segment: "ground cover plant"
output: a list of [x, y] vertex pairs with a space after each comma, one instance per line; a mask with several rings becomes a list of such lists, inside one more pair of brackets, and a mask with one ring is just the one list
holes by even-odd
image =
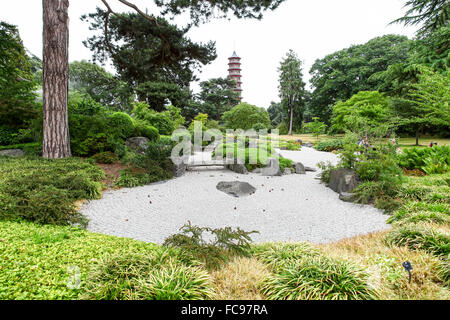
[[83, 217], [76, 209], [74, 205], [74, 201], [85, 199], [95, 199], [100, 197], [102, 186], [100, 181], [104, 176], [103, 171], [88, 161], [79, 159], [51, 160], [45, 160], [37, 158], [13, 159], [5, 157], [0, 157], [0, 166], [2, 174], [0, 176], [0, 219], [16, 221], [25, 220], [36, 222], [42, 224], [55, 224], [59, 225], [82, 224], [86, 222]]

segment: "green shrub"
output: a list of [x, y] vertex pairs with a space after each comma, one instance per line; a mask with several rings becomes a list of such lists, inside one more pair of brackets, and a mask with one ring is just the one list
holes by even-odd
[[426, 167], [430, 174], [437, 173], [444, 173], [448, 170], [450, 163], [450, 146], [438, 146], [440, 147], [426, 148], [408, 148], [404, 149], [400, 155], [398, 155], [398, 162], [400, 166], [409, 170], [419, 169], [424, 171]]
[[155, 141], [159, 139], [159, 133], [158, 129], [152, 126], [145, 123], [145, 121], [140, 120], [136, 120], [138, 121], [135, 121], [135, 128], [134, 135], [137, 137], [145, 137], [151, 140], [151, 141]]
[[279, 141], [279, 146], [281, 149], [285, 149], [291, 151], [300, 151], [301, 149], [301, 144], [297, 142], [289, 140], [288, 141], [282, 140]]
[[0, 163], [0, 169], [2, 173], [0, 177], [0, 220], [28, 220], [43, 224], [71, 225], [85, 223], [83, 216], [76, 210], [73, 204], [76, 200], [100, 198], [101, 192], [101, 185], [100, 180], [104, 175], [102, 170], [88, 162], [77, 159], [54, 160], [32, 159], [9, 159], [1, 158]]
[[340, 139], [334, 139], [332, 140], [331, 140], [320, 142], [314, 147], [316, 150], [326, 152], [330, 152], [339, 150], [343, 149], [343, 141]]
[[132, 118], [128, 114], [120, 112], [112, 113], [108, 118], [108, 134], [112, 136], [117, 139], [126, 139], [130, 137], [133, 133], [135, 129]]
[[177, 250], [159, 248], [147, 253], [131, 253], [114, 255], [103, 258], [96, 264], [86, 280], [86, 294], [82, 297], [85, 299], [112, 300], [184, 300], [205, 299], [210, 297], [211, 291], [208, 274], [200, 268], [195, 266], [186, 266], [178, 257]]
[[258, 131], [263, 130], [267, 130], [269, 127], [268, 128], [267, 124], [261, 123], [257, 123], [253, 125], [252, 129], [258, 132]]
[[280, 166], [282, 172], [284, 172], [286, 168], [293, 168], [293, 161], [289, 159], [283, 158], [279, 158], [279, 162]]
[[425, 225], [416, 224], [412, 224], [401, 227], [398, 227], [389, 233], [386, 239], [387, 243], [391, 245], [404, 246], [414, 250], [419, 249], [428, 251], [435, 255], [445, 257], [443, 258], [448, 258], [450, 251], [450, 236]]
[[264, 128], [269, 128], [271, 124], [270, 118], [268, 112], [263, 108], [259, 108], [255, 106], [245, 103], [241, 103], [233, 108], [233, 109], [223, 114], [222, 119], [224, 122], [226, 128], [237, 130], [237, 129], [248, 130], [252, 128], [258, 124], [264, 126]]
[[115, 154], [111, 152], [102, 152], [104, 153], [99, 153], [95, 155], [92, 157], [97, 163], [104, 164], [112, 164], [118, 161], [119, 159], [119, 157]]
[[[183, 253], [192, 259], [202, 261], [209, 268], [217, 268], [222, 264], [228, 260], [230, 256], [237, 255], [247, 255], [249, 251], [251, 240], [250, 235], [259, 232], [254, 231], [250, 232], [246, 232], [237, 227], [236, 231], [229, 227], [215, 229], [204, 227], [193, 226], [190, 221], [180, 229], [180, 233], [168, 237], [164, 242], [164, 246], [180, 248]], [[209, 235], [208, 239], [213, 238], [213, 240], [205, 240], [204, 235], [205, 233]]]
[[339, 261], [318, 255], [316, 256], [306, 256], [286, 264], [267, 277], [262, 285], [262, 292], [269, 300], [365, 300], [376, 299], [376, 294], [372, 288], [368, 285], [368, 274], [359, 267], [346, 261]]
[[133, 112], [135, 119], [145, 121], [149, 125], [155, 127], [161, 135], [171, 135], [174, 130], [176, 129], [176, 125], [173, 119], [172, 120], [172, 115], [170, 111], [160, 112], [159, 113], [153, 110], [151, 110], [149, 106], [145, 103], [135, 103], [134, 105]]

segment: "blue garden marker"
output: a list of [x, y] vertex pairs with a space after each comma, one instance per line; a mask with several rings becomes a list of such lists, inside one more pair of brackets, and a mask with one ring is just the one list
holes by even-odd
[[412, 272], [413, 268], [410, 262], [408, 261], [406, 261], [402, 263], [402, 265], [407, 272], [408, 270], [409, 276], [409, 283], [411, 283], [412, 276]]

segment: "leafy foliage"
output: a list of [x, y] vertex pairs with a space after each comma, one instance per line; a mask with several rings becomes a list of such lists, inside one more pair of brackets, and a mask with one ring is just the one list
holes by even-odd
[[450, 4], [445, 0], [408, 0], [405, 5], [408, 9], [405, 16], [396, 20], [391, 23], [403, 23], [406, 25], [416, 25], [421, 24], [421, 28], [419, 29], [418, 34], [421, 35], [433, 32], [444, 26], [448, 26], [448, 22], [450, 19]]
[[88, 162], [76, 159], [61, 160], [21, 159], [0, 158], [0, 166], [2, 173], [0, 177], [0, 220], [27, 220], [43, 224], [69, 225], [86, 223], [85, 219], [76, 209], [73, 203], [77, 200], [86, 199], [92, 199], [100, 197], [101, 185], [99, 181], [104, 175], [101, 169]]
[[37, 113], [34, 103], [36, 97], [34, 90], [36, 86], [33, 77], [30, 60], [26, 53], [18, 31], [17, 27], [0, 21], [0, 93], [0, 126], [6, 126], [14, 128], [21, 128], [27, 120], [35, 118]]
[[163, 112], [157, 112], [151, 109], [150, 109], [149, 105], [143, 102], [139, 102], [134, 104], [133, 113], [134, 118], [143, 121], [148, 125], [155, 127], [161, 135], [171, 135], [173, 131], [178, 128], [175, 127], [177, 122], [180, 123], [180, 119], [184, 123], [184, 118], [179, 114], [167, 110]]
[[[259, 232], [254, 231], [250, 232], [246, 232], [238, 228], [234, 231], [231, 227], [219, 228], [215, 229], [207, 227], [200, 227], [192, 225], [190, 221], [186, 225], [181, 228], [179, 234], [172, 235], [165, 240], [164, 246], [181, 248], [182, 252], [193, 259], [197, 259], [205, 263], [208, 268], [217, 268], [231, 256], [236, 255], [247, 255], [250, 248], [251, 239], [250, 235]], [[205, 240], [204, 233], [209, 234], [209, 238], [213, 240]]]
[[371, 40], [365, 44], [354, 46], [331, 54], [322, 59], [318, 59], [312, 67], [310, 72], [312, 76], [311, 82], [314, 88], [309, 109], [313, 116], [319, 117], [324, 122], [329, 123], [332, 115], [332, 107], [339, 101], [345, 101], [349, 99], [354, 95], [361, 91], [372, 91], [377, 90], [385, 82], [381, 75], [388, 67], [403, 62], [407, 60], [410, 47], [410, 42], [405, 36], [391, 35], [386, 35]]
[[333, 116], [331, 120], [331, 132], [336, 133], [341, 133], [349, 131], [357, 133], [366, 136], [382, 136], [387, 133], [391, 126], [390, 121], [392, 117], [390, 110], [389, 98], [388, 98], [376, 91], [361, 91], [345, 102], [338, 102], [333, 108]]
[[184, 88], [188, 87], [190, 82], [195, 80], [194, 71], [207, 64], [216, 58], [215, 45], [212, 41], [205, 45], [192, 42], [186, 35], [190, 28], [181, 29], [161, 17], [154, 17], [155, 24], [139, 14], [131, 13], [112, 15], [98, 8], [96, 12], [83, 17], [84, 21], [89, 21], [93, 30], [108, 30], [108, 34], [97, 35], [90, 38], [84, 44], [94, 52], [94, 59], [103, 62], [110, 58], [121, 80], [127, 82], [129, 86], [135, 88], [140, 101], [144, 101], [157, 111], [163, 111], [165, 105], [169, 102], [180, 107], [184, 106], [184, 101], [191, 95]]
[[131, 91], [127, 84], [108, 72], [100, 66], [83, 60], [81, 61], [72, 62], [69, 67], [69, 81], [71, 89], [87, 94], [95, 101], [103, 105], [107, 105], [110, 109], [118, 111], [130, 111], [131, 102], [132, 100]]
[[437, 146], [439, 147], [427, 148], [410, 148], [404, 149], [400, 155], [398, 155], [398, 162], [400, 166], [409, 170], [419, 169], [425, 171], [424, 168], [428, 167], [430, 169], [433, 167], [438, 166], [432, 171], [438, 171], [433, 173], [443, 173], [447, 170], [450, 163], [450, 146]]
[[330, 152], [339, 150], [343, 148], [343, 143], [341, 139], [334, 139], [330, 140], [324, 141], [318, 143], [314, 148], [319, 151]]
[[238, 129], [247, 130], [252, 129], [254, 125], [259, 124], [266, 126], [266, 128], [270, 127], [270, 118], [267, 112], [264, 108], [259, 108], [253, 105], [245, 103], [241, 103], [229, 111], [224, 113], [222, 119], [225, 123], [225, 127], [231, 129]]

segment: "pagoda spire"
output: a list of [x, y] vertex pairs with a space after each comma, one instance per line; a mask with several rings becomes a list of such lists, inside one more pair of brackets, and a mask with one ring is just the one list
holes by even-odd
[[242, 72], [241, 65], [241, 59], [237, 54], [235, 50], [232, 55], [229, 59], [229, 78], [236, 81], [236, 86], [234, 89], [235, 92], [239, 93], [239, 99], [242, 100], [242, 79], [241, 70]]

